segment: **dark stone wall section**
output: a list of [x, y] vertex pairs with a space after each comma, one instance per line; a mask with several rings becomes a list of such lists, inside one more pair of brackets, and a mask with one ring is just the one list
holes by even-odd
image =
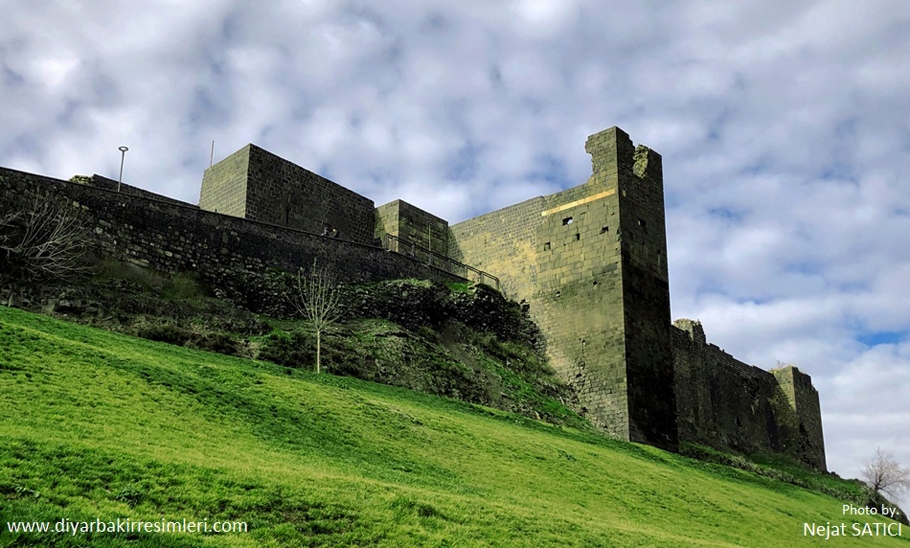
[[101, 254], [167, 273], [195, 272], [214, 286], [236, 287], [273, 268], [289, 271], [311, 267], [315, 259], [332, 270], [340, 282], [363, 282], [414, 277], [440, 281], [466, 281], [444, 271], [425, 265], [405, 256], [387, 252], [381, 248], [202, 210], [196, 207], [109, 191], [81, 184], [0, 168], [0, 204], [4, 210], [29, 207], [36, 200], [51, 200], [66, 203], [66, 207], [78, 208], [96, 249]]
[[404, 242], [412, 243], [432, 251], [443, 257], [449, 257], [449, 226], [447, 221], [402, 200], [395, 200], [376, 208], [376, 220], [375, 237], [381, 242], [386, 233], [400, 238]]
[[822, 471], [826, 470], [818, 394], [812, 386], [810, 377], [791, 366], [768, 371], [743, 363], [714, 345], [707, 342], [700, 322], [684, 319], [676, 321], [671, 329], [671, 335], [676, 382], [675, 392], [680, 439], [721, 449], [731, 449], [746, 454], [762, 451], [771, 451], [787, 454]]
[[336, 237], [363, 244], [373, 244], [375, 221], [373, 201], [306, 169], [250, 143], [205, 171], [200, 198], [200, 208], [229, 214], [247, 219], [305, 231], [321, 235], [325, 230], [338, 232]]
[[90, 186], [96, 188], [117, 192], [128, 195], [151, 199], [192, 208], [198, 208], [198, 206], [190, 203], [160, 195], [125, 183], [121, 184], [116, 180], [95, 174], [89, 177], [85, 176], [73, 176], [70, 181]]
[[373, 244], [375, 219], [373, 201], [332, 181], [294, 164], [254, 145], [250, 146], [246, 218], [320, 234], [326, 228], [337, 230], [340, 238], [363, 244]]

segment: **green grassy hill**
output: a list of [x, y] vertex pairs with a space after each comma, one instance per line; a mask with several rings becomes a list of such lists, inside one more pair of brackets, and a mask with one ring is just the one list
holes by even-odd
[[[877, 521], [841, 515], [842, 501], [735, 469], [708, 464], [649, 447], [610, 441], [597, 436], [461, 402], [343, 377], [322, 375], [143, 340], [0, 307], [0, 536], [0, 546], [784, 546], [817, 545], [824, 540], [803, 537], [804, 522], [831, 524]], [[173, 533], [9, 533], [6, 522], [112, 521], [118, 518], [136, 520], [244, 521], [249, 532], [226, 534]], [[846, 538], [830, 540], [832, 545], [910, 546], [910, 531], [904, 526], [902, 538]]]

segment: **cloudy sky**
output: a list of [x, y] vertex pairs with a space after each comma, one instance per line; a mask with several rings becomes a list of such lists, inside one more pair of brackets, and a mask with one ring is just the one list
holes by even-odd
[[791, 361], [812, 376], [821, 396], [829, 466], [844, 476], [857, 476], [860, 463], [880, 445], [910, 466], [910, 191], [910, 5], [903, 0], [685, 2], [576, 0], [369, 2], [303, 0], [260, 3], [226, 0], [121, 2], [109, 1], [0, 0], [4, 18], [0, 35], [0, 165], [65, 178], [78, 174], [118, 175], [121, 145], [127, 145], [125, 182], [195, 203], [214, 139], [216, 161], [250, 141], [383, 203], [398, 196], [455, 222], [524, 199], [584, 183], [591, 167], [583, 146], [587, 135], [616, 124], [664, 156], [673, 316], [701, 319], [711, 341], [761, 368]]

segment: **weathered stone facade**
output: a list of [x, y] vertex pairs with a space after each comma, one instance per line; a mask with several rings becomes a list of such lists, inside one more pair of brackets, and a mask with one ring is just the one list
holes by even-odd
[[512, 298], [525, 300], [546, 338], [550, 362], [576, 390], [585, 414], [594, 422], [621, 438], [671, 448], [677, 446], [672, 366], [668, 339], [670, 323], [665, 229], [660, 155], [644, 147], [634, 148], [627, 135], [616, 127], [590, 136], [585, 148], [592, 154], [593, 174], [584, 185], [517, 204], [452, 226], [452, 255], [499, 275], [505, 292]]
[[200, 201], [200, 208], [318, 234], [328, 230], [342, 239], [363, 244], [372, 244], [374, 240], [375, 210], [373, 201], [256, 146], [249, 144], [209, 169], [204, 173]]
[[395, 200], [376, 208], [375, 239], [380, 240], [387, 234], [397, 237], [404, 241], [415, 243], [439, 255], [446, 256], [448, 252], [449, 226], [447, 221], [420, 209], [402, 200]]
[[[548, 196], [539, 197], [453, 225], [450, 252], [459, 259], [495, 273], [509, 297], [525, 300], [546, 338], [551, 363], [575, 389], [588, 418], [622, 438], [671, 448], [679, 442], [692, 442], [749, 453], [762, 450], [786, 453], [820, 469], [826, 469], [818, 396], [808, 376], [791, 367], [773, 374], [742, 363], [705, 342], [700, 324], [691, 336], [670, 323], [670, 312], [661, 156], [644, 146], [635, 147], [623, 131], [615, 127], [590, 136], [585, 147], [592, 156], [593, 174], [585, 184]], [[679, 326], [695, 325], [686, 319]]]
[[[707, 342], [699, 323], [684, 319], [671, 326], [661, 156], [644, 146], [635, 147], [624, 131], [612, 128], [590, 136], [585, 147], [592, 157], [593, 174], [586, 183], [548, 196], [541, 196], [449, 226], [446, 221], [399, 199], [376, 208], [371, 200], [250, 144], [205, 171], [198, 208], [124, 185], [119, 194], [107, 178], [83, 178], [80, 184], [0, 169], [0, 203], [4, 208], [25, 206], [32, 199], [63, 199], [86, 212], [98, 247], [106, 254], [166, 272], [195, 271], [215, 283], [233, 283], [271, 268], [292, 270], [318, 260], [335, 268], [347, 282], [410, 277], [445, 280], [465, 280], [435, 265], [469, 264], [498, 276], [505, 296], [526, 302], [543, 335], [551, 364], [576, 391], [581, 412], [596, 424], [620, 438], [673, 449], [684, 441], [744, 452], [773, 451], [792, 455], [819, 469], [826, 469], [818, 395], [808, 376], [791, 367], [769, 372], [744, 364]], [[405, 247], [395, 254], [382, 248], [388, 238]], [[423, 249], [424, 257], [418, 261], [412, 250]]]
[[772, 451], [790, 455], [820, 470], [826, 468], [818, 393], [812, 386], [809, 376], [790, 366], [768, 372], [740, 361], [707, 341], [700, 322], [684, 319], [676, 321], [671, 329], [671, 339], [676, 388], [677, 421], [680, 439], [717, 448], [729, 448], [747, 454], [759, 451]]
[[314, 259], [332, 270], [340, 282], [360, 282], [414, 277], [443, 281], [464, 281], [464, 279], [400, 254], [390, 253], [379, 247], [208, 211], [170, 199], [150, 198], [143, 194], [112, 190], [86, 183], [86, 177], [79, 182], [66, 181], [0, 168], [0, 214], [12, 210], [26, 210], [37, 200], [58, 202], [64, 207], [78, 209], [97, 253], [167, 273], [193, 272], [216, 287], [242, 289], [244, 285], [273, 268], [291, 271], [312, 266]]

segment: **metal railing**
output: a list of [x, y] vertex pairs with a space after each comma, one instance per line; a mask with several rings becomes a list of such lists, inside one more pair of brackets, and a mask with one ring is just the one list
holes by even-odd
[[386, 234], [383, 242], [386, 250], [410, 257], [429, 266], [437, 268], [476, 283], [490, 285], [496, 289], [500, 290], [500, 282], [499, 278], [469, 265], [462, 263], [407, 240], [402, 239], [391, 234]]

